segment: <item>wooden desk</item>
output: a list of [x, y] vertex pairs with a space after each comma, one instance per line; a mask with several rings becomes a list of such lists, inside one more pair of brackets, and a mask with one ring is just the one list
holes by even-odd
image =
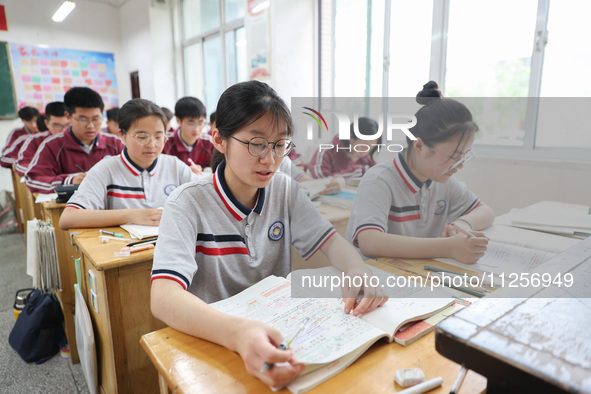
[[79, 363], [79, 358], [76, 341], [74, 320], [75, 306], [74, 284], [76, 283], [76, 276], [74, 260], [72, 259], [79, 255], [71, 244], [69, 232], [59, 229], [59, 220], [62, 212], [65, 207], [65, 203], [59, 204], [54, 201], [46, 202], [41, 204], [44, 219], [49, 222], [54, 226], [55, 232], [58, 262], [60, 271], [60, 277], [62, 286], [62, 290], [56, 294], [60, 302], [64, 318], [64, 326], [65, 332], [70, 348], [72, 363]]
[[[254, 393], [271, 392], [270, 388], [260, 381], [247, 373], [239, 355], [213, 343], [187, 335], [170, 328], [166, 328], [143, 336], [141, 340], [142, 345], [159, 372], [161, 392], [193, 393], [222, 392], [239, 392]], [[396, 369], [419, 367], [426, 373], [428, 379], [443, 376], [443, 386], [431, 392], [436, 393], [448, 393], [460, 368], [458, 364], [447, 360], [436, 352], [433, 332], [406, 347], [394, 343], [389, 344], [383, 341], [376, 343], [360, 358], [348, 368], [310, 391], [312, 393], [352, 392], [394, 393], [403, 389], [394, 383], [394, 373]], [[486, 381], [483, 377], [473, 372], [469, 372], [459, 393], [479, 393], [485, 389]], [[371, 261], [372, 265], [390, 272], [397, 271], [392, 266], [380, 261]], [[416, 261], [422, 267], [423, 260]], [[412, 265], [413, 260], [408, 260], [407, 264]], [[280, 391], [287, 393], [287, 388]]]
[[[101, 245], [97, 229], [72, 230], [81, 232], [73, 237], [82, 257], [83, 293], [88, 307], [93, 325], [97, 352], [99, 386], [104, 393], [142, 393], [157, 392], [158, 388], [157, 372], [147, 356], [142, 350], [139, 342], [142, 335], [164, 327], [163, 323], [153, 317], [150, 308], [150, 278], [153, 254], [152, 250], [135, 253], [125, 258], [114, 258], [114, 252], [119, 251], [125, 242], [112, 241]], [[94, 310], [90, 299], [89, 270], [95, 275], [98, 311]], [[109, 229], [129, 236], [127, 232], [118, 227]]]
[[[345, 238], [349, 218], [350, 216], [350, 210], [343, 208], [322, 203], [317, 208], [321, 215], [331, 223], [337, 231], [340, 234]], [[316, 252], [310, 259], [306, 261], [292, 248], [292, 265], [293, 269], [312, 268], [318, 268], [330, 265], [328, 258], [320, 251]]]
[[21, 178], [12, 167], [11, 172], [14, 194], [15, 194], [16, 214], [18, 226], [18, 232], [21, 233], [25, 232], [25, 194], [26, 186], [21, 182]]
[[572, 287], [502, 288], [440, 323], [436, 329], [436, 347], [441, 354], [487, 377], [488, 381], [487, 393], [560, 392], [591, 392], [591, 337], [587, 334], [591, 323], [590, 303], [591, 291], [589, 285], [591, 278], [591, 238], [588, 238], [537, 268], [533, 273], [550, 273], [554, 279], [557, 273], [572, 273], [574, 280]]

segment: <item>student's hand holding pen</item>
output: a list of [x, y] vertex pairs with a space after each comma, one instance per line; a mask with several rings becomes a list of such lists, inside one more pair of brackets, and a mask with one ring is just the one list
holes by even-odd
[[488, 238], [484, 236], [469, 236], [469, 237], [462, 233], [458, 233], [448, 238], [449, 242], [449, 251], [447, 256], [466, 264], [474, 264], [485, 254], [488, 243]]
[[[305, 369], [305, 365], [296, 361], [292, 349], [283, 350], [278, 348], [284, 340], [283, 336], [280, 331], [261, 322], [245, 319], [236, 330], [237, 335], [235, 339], [236, 343], [236, 350], [240, 355], [244, 362], [247, 372], [256, 377], [271, 387], [277, 387], [285, 385], [301, 373]], [[261, 372], [265, 363], [275, 364], [270, 368], [268, 368]]]
[[345, 186], [345, 179], [342, 177], [334, 177], [330, 182], [326, 184], [325, 189], [320, 193], [325, 194], [337, 194], [342, 191]]
[[[358, 269], [347, 272], [347, 276], [351, 277], [351, 281], [346, 281], [342, 289], [343, 299], [345, 306], [344, 312], [348, 314], [352, 312], [354, 316], [367, 313], [381, 306], [387, 302], [388, 298], [384, 293], [382, 287], [372, 287], [370, 279], [373, 275], [371, 268], [367, 267], [363, 269]], [[362, 286], [354, 286], [356, 284], [362, 284]], [[349, 282], [353, 285], [349, 287]]]
[[200, 165], [195, 164], [192, 160], [193, 159], [188, 159], [190, 170], [195, 174], [201, 176], [203, 175], [202, 168]]
[[482, 232], [476, 231], [471, 230], [468, 226], [462, 227], [461, 223], [453, 222], [449, 224], [446, 224], [443, 231], [441, 235], [443, 238], [447, 237], [451, 237], [457, 234], [463, 234], [468, 237], [472, 236], [479, 237], [484, 237], [488, 239]]

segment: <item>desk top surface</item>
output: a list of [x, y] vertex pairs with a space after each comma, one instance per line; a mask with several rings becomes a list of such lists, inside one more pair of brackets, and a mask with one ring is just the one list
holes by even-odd
[[[171, 328], [167, 328], [143, 336], [141, 342], [152, 361], [173, 391], [184, 392], [226, 392], [226, 391], [255, 393], [272, 391], [265, 384], [248, 374], [239, 355], [216, 344], [184, 334]], [[337, 375], [314, 388], [309, 392], [361, 392], [394, 393], [403, 389], [394, 383], [394, 374], [397, 369], [420, 367], [429, 379], [441, 376], [445, 382], [432, 393], [448, 393], [461, 366], [438, 354], [434, 345], [434, 334], [430, 333], [407, 347], [394, 343], [378, 342], [353, 364]], [[459, 393], [475, 393], [483, 391], [486, 386], [486, 379], [473, 372], [469, 372]], [[392, 273], [405, 274], [401, 270], [388, 262], [393, 259], [385, 259], [381, 261], [370, 261], [372, 265]], [[408, 268], [417, 265], [416, 271], [420, 270], [425, 263], [434, 263], [430, 260], [396, 260], [397, 265], [405, 265], [408, 274], [414, 272]], [[289, 392], [285, 389], [281, 392]]]
[[[121, 248], [126, 246], [129, 241], [123, 241], [111, 240], [107, 243], [101, 243], [99, 235], [99, 229], [71, 229], [69, 233], [78, 233], [73, 236], [74, 242], [78, 247], [80, 254], [83, 254], [93, 265], [96, 269], [100, 271], [122, 267], [152, 261], [153, 257], [153, 249], [133, 253], [126, 257], [115, 257], [114, 253], [120, 251]], [[119, 227], [103, 228], [103, 229], [123, 234], [125, 238], [131, 238], [128, 232]]]
[[445, 320], [436, 327], [437, 349], [447, 357], [494, 380], [510, 385], [511, 389], [542, 391], [559, 390], [581, 392], [591, 392], [591, 338], [588, 334], [591, 320], [591, 237], [547, 262], [534, 272], [550, 273], [554, 279], [558, 273], [570, 273], [574, 277], [573, 285], [568, 287], [556, 284], [550, 287], [524, 288], [502, 288]]

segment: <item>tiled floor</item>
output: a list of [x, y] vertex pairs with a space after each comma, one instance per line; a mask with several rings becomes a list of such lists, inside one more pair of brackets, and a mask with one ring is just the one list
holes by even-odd
[[8, 345], [8, 337], [14, 324], [13, 306], [15, 294], [18, 289], [31, 287], [32, 281], [30, 277], [26, 275], [26, 246], [24, 236], [19, 234], [0, 235], [0, 393], [8, 393], [12, 394], [25, 393], [89, 393], [80, 364], [73, 365], [70, 359], [64, 359], [58, 354], [51, 359], [40, 365], [25, 363], [15, 351]]

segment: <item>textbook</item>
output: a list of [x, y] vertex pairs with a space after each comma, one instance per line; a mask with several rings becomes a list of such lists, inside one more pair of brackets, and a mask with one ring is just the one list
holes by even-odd
[[436, 260], [464, 268], [488, 273], [503, 274], [529, 272], [558, 254], [577, 244], [580, 240], [502, 225], [493, 225], [482, 232], [490, 239], [484, 256], [474, 264], [465, 264], [450, 258], [436, 258]]
[[324, 178], [322, 179], [312, 180], [299, 182], [300, 186], [307, 196], [312, 200], [322, 195], [322, 191], [326, 188], [326, 186], [333, 178]]
[[444, 292], [442, 298], [390, 298], [386, 304], [367, 314], [358, 317], [344, 313], [344, 302], [337, 298], [292, 298], [292, 282], [282, 277], [270, 276], [241, 292], [227, 299], [210, 304], [214, 308], [225, 313], [263, 322], [280, 330], [286, 338], [299, 327], [306, 318], [310, 318], [308, 329], [300, 334], [291, 346], [297, 359], [307, 365], [303, 373], [286, 386], [293, 393], [301, 393], [314, 387], [345, 369], [364, 353], [371, 345], [383, 338], [391, 343], [398, 328], [411, 321], [420, 320], [436, 313], [452, 305], [455, 301]]
[[133, 224], [124, 224], [119, 226], [129, 232], [132, 238], [141, 239], [158, 236], [158, 232], [159, 226], [149, 226]]
[[327, 195], [319, 195], [318, 200], [326, 204], [344, 208], [351, 209], [356, 198], [357, 188], [351, 188], [347, 187], [337, 194]]
[[470, 301], [460, 298], [455, 298], [454, 304], [423, 320], [408, 323], [402, 326], [396, 333], [394, 339], [395, 341], [403, 346], [407, 346], [415, 342], [434, 330], [436, 325], [448, 317], [471, 304]]

